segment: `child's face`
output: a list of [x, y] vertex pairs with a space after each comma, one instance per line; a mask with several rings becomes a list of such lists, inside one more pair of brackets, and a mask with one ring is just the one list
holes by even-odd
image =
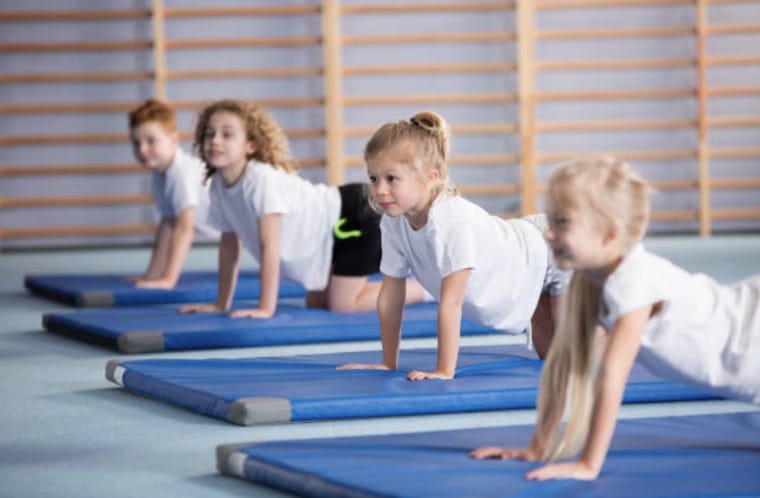
[[581, 206], [570, 207], [557, 200], [550, 191], [547, 195], [546, 208], [549, 224], [545, 236], [552, 250], [557, 266], [562, 269], [585, 270], [591, 271], [602, 270], [609, 265], [612, 259], [614, 246], [612, 245], [614, 232], [603, 225], [597, 216], [590, 212], [590, 208]]
[[179, 141], [179, 134], [175, 131], [168, 131], [161, 123], [154, 121], [150, 121], [141, 124], [131, 130], [130, 135], [134, 155], [137, 161], [144, 167], [152, 170], [163, 171], [169, 168], [173, 160]]
[[421, 216], [425, 219], [429, 210], [431, 191], [431, 185], [437, 176], [436, 171], [422, 177], [408, 164], [413, 158], [413, 149], [409, 144], [401, 143], [382, 151], [367, 161], [367, 171], [371, 186], [371, 193], [373, 202], [382, 209], [385, 214], [394, 217], [401, 215], [405, 215], [411, 220]]
[[246, 132], [242, 119], [232, 112], [222, 111], [211, 114], [206, 127], [203, 139], [203, 156], [207, 163], [215, 169], [243, 169], [248, 160], [249, 155], [255, 151], [255, 145], [246, 138]]

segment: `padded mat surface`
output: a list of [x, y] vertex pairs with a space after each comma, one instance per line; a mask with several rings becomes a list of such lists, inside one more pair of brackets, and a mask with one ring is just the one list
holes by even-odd
[[[533, 358], [523, 345], [465, 347], [461, 349], [456, 379], [413, 382], [406, 380], [406, 373], [412, 369], [432, 369], [436, 362], [436, 351], [432, 349], [401, 350], [399, 371], [363, 370], [338, 371], [336, 366], [351, 362], [369, 363], [379, 361], [381, 352], [374, 351], [247, 359], [150, 359], [130, 361], [113, 360], [106, 365], [106, 377], [131, 391], [189, 409], [198, 413], [243, 425], [279, 422], [460, 412], [505, 409], [534, 408], [542, 362]], [[632, 372], [625, 393], [625, 402], [650, 402], [713, 398], [707, 394], [684, 385], [660, 379], [638, 364]]]
[[534, 482], [526, 480], [524, 474], [540, 464], [508, 460], [475, 460], [468, 457], [468, 452], [477, 447], [490, 445], [520, 447], [528, 445], [533, 426], [523, 426], [393, 435], [309, 440], [221, 446], [217, 448], [217, 463], [220, 471], [302, 496], [317, 497], [426, 497], [447, 498], [476, 497], [642, 497], [760, 497], [760, 412], [747, 413], [635, 419], [619, 421], [602, 473], [596, 481], [589, 482], [569, 480]]
[[[33, 294], [77, 307], [102, 307], [159, 304], [187, 303], [213, 301], [217, 298], [218, 274], [215, 270], [209, 272], [184, 272], [175, 288], [170, 290], [136, 288], [133, 283], [127, 280], [127, 275], [114, 274], [96, 275], [27, 275], [24, 282], [26, 289]], [[258, 299], [260, 281], [258, 272], [248, 272], [240, 271], [234, 299]], [[305, 290], [301, 285], [282, 279], [278, 293], [282, 297], [300, 297], [306, 294]]]
[[[45, 314], [42, 319], [45, 330], [116, 348], [123, 353], [140, 353], [181, 350], [246, 347], [365, 340], [380, 340], [377, 312], [340, 313], [280, 304], [276, 315], [270, 319], [231, 318], [225, 314], [182, 314], [170, 307], [134, 307], [87, 310]], [[409, 338], [436, 337], [437, 305], [433, 303], [410, 305], [404, 311], [403, 336]], [[461, 329], [463, 335], [495, 334], [495, 330], [464, 320]]]

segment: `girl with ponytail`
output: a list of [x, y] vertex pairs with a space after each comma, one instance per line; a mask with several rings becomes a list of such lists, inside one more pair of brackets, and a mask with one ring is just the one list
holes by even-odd
[[548, 246], [542, 234], [547, 225], [545, 216], [506, 220], [491, 215], [475, 204], [459, 196], [448, 175], [449, 137], [448, 125], [439, 114], [421, 111], [410, 119], [386, 124], [377, 131], [366, 145], [364, 155], [371, 186], [371, 201], [383, 214], [381, 221], [382, 257], [380, 267], [383, 277], [378, 303], [383, 355], [381, 364], [346, 364], [343, 369], [396, 369], [398, 362], [404, 295], [404, 281], [409, 271], [438, 302], [438, 361], [434, 371], [412, 371], [407, 375], [410, 380], [454, 378], [459, 346], [460, 324], [463, 317], [514, 335], [530, 328], [538, 355], [542, 358], [549, 346], [553, 332], [552, 303], [564, 288], [568, 275], [554, 267]]
[[[722, 286], [703, 274], [691, 274], [646, 250], [641, 242], [649, 219], [649, 186], [629, 165], [609, 157], [591, 157], [561, 165], [550, 177], [546, 201], [550, 229], [545, 233], [559, 268], [575, 270], [568, 290], [561, 300], [557, 331], [542, 372], [537, 422], [529, 449], [479, 448], [470, 454], [475, 458], [512, 458], [551, 462], [528, 473], [528, 479], [542, 480], [564, 478], [595, 479], [601, 471], [611, 439], [629, 372], [637, 356], [655, 372], [723, 396], [760, 404], [760, 275], [731, 286]], [[555, 462], [581, 452], [575, 461]]]

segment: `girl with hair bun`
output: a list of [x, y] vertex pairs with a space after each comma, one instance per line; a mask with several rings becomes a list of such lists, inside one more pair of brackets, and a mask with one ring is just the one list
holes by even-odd
[[528, 473], [527, 478], [538, 480], [569, 478], [592, 480], [600, 474], [612, 436], [627, 379], [636, 357], [659, 374], [726, 397], [760, 404], [760, 275], [730, 286], [720, 285], [704, 274], [692, 274], [647, 251], [641, 243], [649, 218], [649, 186], [629, 165], [609, 157], [582, 158], [560, 166], [550, 178], [546, 201], [550, 227], [546, 234], [559, 267], [575, 271], [561, 304], [556, 336], [542, 371], [537, 422], [529, 449], [479, 448], [470, 454], [475, 458], [509, 458], [550, 461], [571, 457], [580, 450], [577, 460], [544, 465]]
[[339, 367], [343, 369], [397, 369], [404, 298], [404, 279], [409, 271], [438, 302], [438, 361], [434, 372], [412, 371], [407, 375], [410, 380], [454, 378], [459, 348], [460, 324], [463, 317], [508, 333], [517, 334], [529, 328], [538, 354], [542, 357], [548, 349], [553, 331], [552, 302], [562, 291], [569, 275], [554, 267], [549, 249], [542, 233], [546, 226], [545, 216], [506, 220], [491, 215], [475, 204], [459, 196], [448, 175], [449, 143], [448, 125], [440, 115], [432, 112], [420, 112], [410, 119], [386, 124], [376, 131], [365, 147], [364, 156], [371, 187], [371, 201], [381, 211], [382, 255], [380, 268], [383, 278], [378, 304], [383, 352], [382, 362], [378, 364], [350, 364]]

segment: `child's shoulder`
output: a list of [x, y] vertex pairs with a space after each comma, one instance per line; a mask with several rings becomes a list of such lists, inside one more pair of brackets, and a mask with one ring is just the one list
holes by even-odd
[[187, 152], [179, 144], [175, 150], [174, 156], [173, 163], [181, 167], [190, 167], [195, 168], [203, 165], [203, 161], [199, 157]]
[[605, 283], [605, 294], [614, 295], [648, 294], [652, 295], [659, 294], [678, 286], [678, 282], [690, 274], [668, 260], [648, 251], [642, 244], [637, 244], [628, 251], [618, 266], [607, 279]]
[[490, 214], [480, 206], [458, 195], [446, 195], [444, 194], [436, 200], [430, 210], [429, 217], [435, 224], [444, 225], [454, 225], [460, 223], [466, 223], [471, 224], [490, 219]]

